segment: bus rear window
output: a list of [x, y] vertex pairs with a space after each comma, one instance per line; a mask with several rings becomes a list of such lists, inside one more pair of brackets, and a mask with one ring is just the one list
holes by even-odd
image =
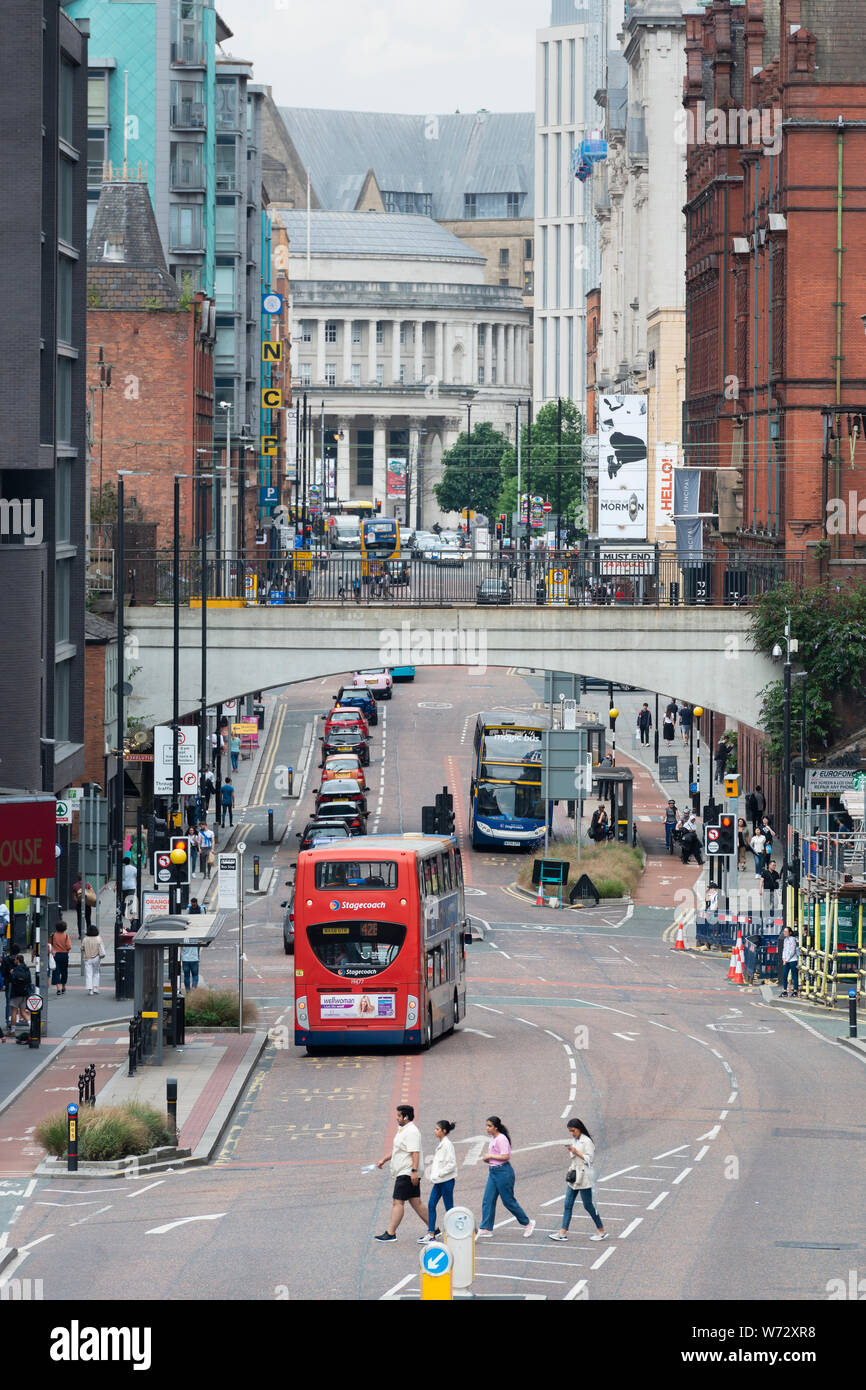
[[325, 968], [344, 978], [365, 978], [379, 974], [392, 964], [398, 955], [406, 937], [406, 927], [392, 922], [354, 919], [350, 921], [339, 921], [310, 926], [307, 930], [307, 939], [316, 958]]
[[340, 860], [336, 861], [319, 861], [315, 867], [315, 888], [324, 890], [337, 889], [383, 889], [396, 890], [398, 885], [398, 864], [393, 861], [359, 861]]

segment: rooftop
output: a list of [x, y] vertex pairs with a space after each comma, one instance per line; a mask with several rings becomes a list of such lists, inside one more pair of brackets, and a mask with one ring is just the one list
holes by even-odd
[[[364, 256], [384, 258], [432, 259], [483, 265], [486, 258], [431, 218], [407, 215], [366, 212], [333, 212], [313, 211], [310, 215], [310, 254], [357, 257]], [[288, 234], [293, 255], [302, 256], [306, 253], [307, 235], [307, 211], [277, 208]]]

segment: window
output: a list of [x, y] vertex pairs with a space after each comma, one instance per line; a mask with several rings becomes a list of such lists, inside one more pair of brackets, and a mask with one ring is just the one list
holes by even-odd
[[562, 228], [560, 224], [557, 224], [554, 229], [555, 251], [555, 294], [554, 307], [558, 308], [561, 307], [561, 236]]
[[508, 218], [519, 218], [521, 205], [523, 200], [523, 194], [516, 192], [511, 192], [507, 194], [507, 201], [506, 214]]
[[371, 888], [396, 890], [398, 886], [398, 866], [396, 862], [388, 861], [341, 861], [322, 861], [315, 866], [315, 887], [320, 890], [333, 888], [365, 890]]
[[384, 344], [384, 321], [377, 321], [376, 326], [376, 344]]
[[549, 151], [548, 147], [549, 139], [547, 135], [542, 135], [542, 216], [546, 218], [549, 214]]
[[217, 266], [214, 273], [214, 289], [217, 312], [232, 312], [235, 308], [235, 266]]
[[404, 365], [400, 363], [399, 372], [399, 382], [401, 385], [405, 385], [405, 373], [406, 369]]
[[334, 387], [336, 384], [336, 363], [325, 363], [325, 383], [330, 387]]
[[238, 185], [237, 180], [237, 166], [235, 141], [229, 137], [218, 137], [215, 151], [216, 187], [217, 192], [224, 191], [235, 191]]
[[432, 194], [424, 193], [382, 190], [381, 194], [385, 213], [407, 214], [429, 216], [432, 212]]
[[414, 325], [407, 322], [401, 322], [400, 327], [400, 344], [405, 345], [413, 341], [414, 333]]
[[[562, 176], [561, 164], [562, 142], [562, 137], [560, 133], [555, 134], [555, 168], [554, 172], [555, 178], [556, 200], [556, 215], [561, 216], [561, 198]], [[516, 215], [509, 212], [509, 216]]]
[[477, 201], [476, 194], [464, 194], [464, 217], [471, 220], [477, 218]]
[[59, 560], [55, 567], [55, 643], [62, 643], [70, 640], [70, 618], [71, 578], [72, 560]]
[[204, 249], [201, 205], [172, 204], [170, 208], [170, 248], [174, 250], [200, 251]]
[[500, 268], [508, 268], [510, 261], [510, 255], [508, 247], [504, 247], [499, 249], [499, 264]]
[[56, 389], [56, 442], [68, 444], [72, 442], [72, 390], [73, 360], [63, 357], [58, 357], [57, 362]]
[[232, 81], [218, 80], [216, 86], [216, 130], [236, 130], [240, 128], [238, 117], [238, 91], [236, 82]]
[[353, 321], [352, 324], [351, 340], [353, 344], [361, 345], [361, 337], [362, 325], [361, 321]]
[[58, 260], [57, 315], [57, 336], [60, 341], [73, 345], [72, 332], [73, 264], [66, 257], [61, 255]]
[[55, 517], [56, 540], [59, 544], [71, 541], [71, 506], [73, 461], [66, 458], [58, 458], [55, 475]]
[[534, 293], [534, 277], [533, 272], [527, 270], [524, 274], [524, 294], [529, 295]]
[[381, 363], [376, 365], [375, 377], [376, 385], [379, 386], [384, 386], [384, 367]]
[[351, 383], [353, 387], [361, 387], [361, 368], [359, 363], [353, 363], [351, 367]]
[[548, 229], [545, 225], [542, 230], [542, 307], [546, 309], [548, 298]]
[[479, 364], [478, 373], [478, 385], [485, 385], [485, 378], [484, 367]]
[[500, 287], [509, 287], [509, 281], [507, 277], [505, 278], [500, 278], [499, 283]]
[[173, 188], [192, 188], [204, 190], [205, 186], [204, 168], [201, 159], [203, 146], [194, 143], [180, 142], [171, 142], [171, 160], [170, 183]]
[[60, 70], [59, 95], [59, 137], [69, 144], [75, 146], [76, 142], [74, 138], [75, 129], [74, 116], [74, 69], [71, 64], [62, 59]]
[[542, 122], [545, 126], [549, 124], [549, 90], [550, 64], [549, 43], [543, 43], [543, 117]]
[[300, 364], [299, 369], [299, 381], [302, 386], [311, 386], [311, 365], [308, 361]]
[[54, 734], [57, 742], [65, 742], [69, 740], [69, 716], [71, 661], [67, 660], [57, 664], [55, 668], [55, 685], [54, 689], [55, 705], [55, 723]]
[[233, 323], [217, 325], [214, 353], [215, 364], [218, 369], [230, 370], [234, 367], [235, 353], [235, 331]]
[[357, 430], [356, 484], [359, 488], [372, 487], [373, 477], [373, 465], [374, 443], [372, 430]]
[[75, 204], [74, 181], [74, 166], [72, 162], [61, 156], [59, 163], [58, 214], [58, 237], [69, 244], [73, 244], [74, 234], [74, 214]]
[[301, 320], [299, 337], [300, 341], [307, 343], [311, 343], [313, 339], [313, 321], [309, 319]]
[[109, 121], [108, 97], [109, 93], [108, 76], [105, 72], [95, 75], [91, 73], [88, 77], [88, 125], [107, 125]]
[[[307, 938], [313, 952], [320, 963], [343, 978], [363, 978], [375, 976], [383, 971], [395, 961], [406, 937], [406, 927], [389, 922], [352, 919], [345, 922], [338, 920], [308, 927]], [[373, 1001], [369, 1001], [371, 1014], [375, 1008]]]
[[450, 891], [455, 885], [453, 881], [450, 851], [443, 854], [441, 862], [442, 874], [442, 892]]
[[432, 896], [433, 892], [432, 879], [432, 868], [431, 861], [428, 859], [423, 861], [421, 867], [422, 893], [425, 898]]
[[532, 260], [533, 256], [533, 241], [530, 237], [524, 240], [524, 260]]
[[171, 124], [179, 128], [204, 130], [206, 126], [206, 111], [204, 87], [203, 83], [195, 81], [176, 81], [171, 83]]
[[87, 146], [87, 180], [89, 186], [100, 186], [103, 180], [104, 164], [106, 160], [106, 137], [104, 131], [89, 131]]
[[325, 342], [335, 344], [337, 341], [337, 324], [335, 320], [326, 321], [325, 328]]
[[224, 199], [215, 204], [215, 251], [230, 251], [234, 249], [237, 243], [237, 207], [234, 199]]

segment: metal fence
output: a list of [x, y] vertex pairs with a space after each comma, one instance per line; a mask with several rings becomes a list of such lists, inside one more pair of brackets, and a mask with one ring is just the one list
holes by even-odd
[[[802, 558], [778, 556], [758, 562], [724, 550], [707, 557], [700, 565], [682, 568], [675, 554], [646, 546], [640, 560], [629, 560], [628, 552], [594, 548], [581, 553], [533, 555], [531, 559], [502, 553], [475, 559], [468, 549], [429, 562], [414, 555], [385, 562], [365, 562], [358, 556], [321, 551], [300, 562], [292, 555], [227, 555], [207, 560], [208, 598], [233, 598], [264, 605], [300, 603], [391, 604], [398, 606], [561, 606], [687, 607], [747, 605], [784, 581], [802, 582]], [[143, 604], [173, 601], [173, 564], [170, 552], [134, 556], [127, 565], [127, 593], [131, 602]], [[202, 595], [202, 565], [198, 551], [181, 554], [180, 595], [183, 603]]]

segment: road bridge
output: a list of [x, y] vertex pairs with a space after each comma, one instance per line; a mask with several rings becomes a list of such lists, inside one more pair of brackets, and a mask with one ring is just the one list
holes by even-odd
[[[386, 603], [321, 603], [208, 609], [208, 705], [242, 694], [383, 663], [460, 666], [469, 673], [480, 668], [518, 666], [571, 672], [626, 684], [704, 705], [748, 725], [757, 726], [762, 688], [779, 675], [777, 666], [751, 644], [749, 610], [732, 607], [655, 608], [647, 606], [525, 607], [407, 607]], [[173, 608], [159, 605], [127, 610], [127, 666], [140, 668], [133, 676], [129, 712], [146, 726], [171, 720]], [[180, 713], [197, 711], [201, 697], [201, 613], [193, 607], [180, 613]]]

